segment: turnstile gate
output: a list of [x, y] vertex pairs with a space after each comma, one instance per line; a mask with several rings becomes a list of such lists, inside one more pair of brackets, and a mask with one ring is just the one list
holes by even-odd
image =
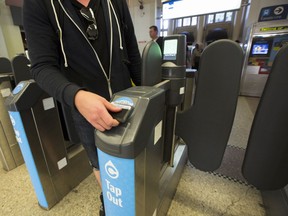
[[[154, 47], [153, 42], [147, 45], [148, 49], [143, 51], [143, 58], [145, 74], [142, 78], [143, 84], [155, 86], [135, 87], [116, 93], [112, 99], [113, 103], [119, 104], [124, 108], [133, 107], [133, 112], [126, 122], [117, 127], [105, 132], [96, 131], [95, 143], [98, 148], [106, 216], [122, 215], [137, 216], [166, 215], [176, 190], [182, 171], [187, 160], [187, 153], [191, 162], [201, 169], [206, 170], [217, 169], [221, 162], [231, 129], [236, 108], [242, 66], [243, 52], [239, 45], [229, 40], [223, 40], [210, 45], [203, 57], [204, 61], [210, 58], [211, 62], [201, 69], [201, 61], [193, 107], [187, 106], [187, 109], [177, 115], [177, 110], [184, 98], [185, 86], [185, 63], [183, 64], [185, 46], [177, 36], [168, 37], [164, 38], [163, 62], [162, 67], [156, 59], [162, 54]], [[220, 49], [226, 57], [214, 56]], [[159, 82], [159, 76], [154, 74], [160, 71], [163, 82]], [[214, 133], [218, 133], [217, 140], [212, 140]], [[216, 150], [211, 158], [210, 153], [214, 146]], [[208, 90], [210, 86], [204, 86], [205, 82], [211, 85], [212, 92]], [[212, 127], [215, 131], [206, 130], [206, 126]], [[203, 157], [195, 157], [195, 150]], [[225, 121], [225, 125], [220, 127], [221, 119]], [[187, 145], [180, 141], [179, 137], [183, 139]], [[215, 106], [205, 107], [208, 103]], [[191, 115], [196, 122], [191, 122]], [[206, 124], [210, 117], [211, 124]], [[223, 98], [227, 103], [222, 104]], [[169, 49], [165, 49], [165, 42]], [[229, 84], [225, 78], [231, 80]], [[193, 109], [197, 105], [197, 110]], [[197, 136], [197, 140], [192, 139]], [[204, 116], [209, 113], [208, 117]]]
[[67, 149], [63, 135], [62, 127], [60, 121], [57, 105], [52, 97], [48, 95], [32, 80], [20, 82], [14, 89], [11, 95], [6, 99], [5, 103], [8, 108], [11, 121], [22, 153], [40, 206], [45, 209], [50, 209], [92, 172], [86, 153], [81, 145], [76, 145], [72, 148]]
[[4, 170], [9, 171], [23, 164], [24, 162], [18, 143], [15, 137], [15, 134], [10, 120], [9, 115], [4, 103], [6, 98], [10, 95], [12, 90], [14, 87], [13, 77], [12, 74], [0, 74], [0, 161], [2, 162], [2, 166]]

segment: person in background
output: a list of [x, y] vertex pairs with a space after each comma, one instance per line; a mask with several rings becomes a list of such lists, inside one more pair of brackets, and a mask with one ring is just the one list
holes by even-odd
[[[113, 119], [109, 112], [118, 112], [122, 109], [113, 106], [109, 101], [113, 93], [132, 87], [131, 80], [138, 86], [141, 82], [141, 59], [128, 6], [125, 0], [67, 0], [63, 1], [49, 0], [25, 0], [23, 8], [23, 19], [29, 54], [31, 62], [31, 74], [39, 86], [45, 91], [59, 101], [62, 105], [70, 108], [76, 129], [90, 161], [97, 181], [101, 188], [101, 183], [98, 159], [94, 138], [94, 129], [102, 131], [109, 130], [119, 124], [118, 120]], [[102, 193], [100, 197], [102, 202], [99, 213], [100, 216], [105, 215]]]
[[201, 49], [199, 44], [197, 42], [195, 46], [195, 47], [192, 51], [192, 67], [193, 69], [197, 69], [198, 71], [199, 67], [200, 57], [203, 50]]
[[149, 32], [150, 38], [158, 44], [160, 48], [162, 53], [163, 53], [163, 37], [159, 37], [158, 34], [158, 27], [154, 25], [153, 25], [149, 27]]

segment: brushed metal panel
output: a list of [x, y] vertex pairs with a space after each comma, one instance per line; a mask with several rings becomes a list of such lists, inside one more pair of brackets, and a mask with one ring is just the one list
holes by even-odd
[[157, 209], [157, 216], [166, 216], [169, 209], [174, 196], [176, 192], [177, 186], [181, 177], [184, 167], [187, 162], [188, 157], [188, 153], [187, 146], [182, 144], [179, 144], [177, 148], [174, 155], [174, 166], [172, 167], [170, 166], [166, 167], [164, 172], [160, 180], [160, 192], [159, 194], [160, 198], [160, 202]]
[[19, 166], [23, 164], [24, 162], [23, 156], [22, 155], [21, 150], [18, 144], [19, 143], [15, 143], [11, 145], [10, 143], [10, 145], [11, 151], [15, 162], [17, 166]]
[[40, 143], [47, 166], [49, 170], [49, 174], [52, 176], [56, 174], [59, 170], [58, 163], [61, 159], [65, 158], [67, 154], [66, 149], [64, 143], [64, 139], [61, 126], [57, 108], [56, 107], [46, 110], [45, 110], [43, 105], [42, 100], [51, 97], [47, 95], [43, 95], [32, 108], [33, 116], [39, 138]]
[[19, 145], [18, 144], [16, 140], [15, 135], [10, 119], [9, 115], [4, 103], [6, 98], [9, 94], [8, 94], [11, 90], [12, 89], [10, 81], [6, 80], [7, 81], [2, 81], [0, 84], [0, 91], [1, 89], [0, 98], [0, 152], [0, 157], [2, 164], [4, 170], [9, 171], [13, 169], [22, 164], [23, 164], [23, 159], [22, 155], [18, 153], [14, 155], [11, 146], [15, 145]]
[[[92, 168], [90, 164], [86, 153], [83, 147], [81, 146], [77, 146], [78, 150], [81, 149], [75, 154], [72, 152], [68, 152], [68, 157], [70, 158], [67, 166], [60, 170], [54, 175], [53, 175], [51, 179], [54, 185], [56, 194], [59, 199], [58, 202], [65, 196], [82, 181], [92, 173]], [[74, 156], [70, 157], [70, 154]]]
[[5, 134], [2, 124], [2, 122], [0, 122], [0, 158], [2, 165], [3, 169], [7, 171], [9, 171], [17, 167], [15, 162], [11, 151], [7, 140]]

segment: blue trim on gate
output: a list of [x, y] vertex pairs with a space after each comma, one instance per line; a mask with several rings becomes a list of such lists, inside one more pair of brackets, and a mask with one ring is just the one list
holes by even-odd
[[105, 212], [106, 216], [135, 216], [136, 209], [135, 190], [135, 159], [118, 158], [107, 154], [98, 149], [99, 162], [100, 166], [100, 170], [102, 185], [103, 196], [105, 205]]
[[29, 172], [31, 181], [33, 186], [40, 206], [44, 208], [48, 209], [48, 203], [46, 199], [42, 185], [40, 179], [31, 150], [23, 125], [21, 117], [19, 112], [15, 112], [9, 111], [10, 118], [13, 126], [17, 141], [19, 145], [26, 165], [28, 172]]

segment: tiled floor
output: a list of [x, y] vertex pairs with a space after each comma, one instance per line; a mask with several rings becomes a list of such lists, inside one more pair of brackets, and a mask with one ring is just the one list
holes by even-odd
[[[264, 216], [265, 212], [260, 194], [256, 189], [242, 182], [228, 177], [200, 171], [194, 168], [188, 163], [185, 168], [178, 186], [175, 196], [168, 213], [169, 216], [228, 216]], [[97, 185], [94, 177], [92, 174], [82, 182], [61, 201], [49, 211], [44, 210], [39, 207], [25, 165], [23, 165], [7, 173], [0, 168], [0, 215], [11, 216], [43, 216], [41, 215], [62, 216], [80, 215], [87, 216], [98, 215], [99, 200], [98, 197], [100, 189]], [[258, 102], [259, 98], [239, 97], [235, 120], [230, 139], [228, 144], [238, 148], [245, 149], [251, 124]]]
[[[189, 163], [185, 168], [178, 186], [177, 191], [169, 211], [167, 215], [172, 216], [179, 215], [200, 216], [264, 216], [265, 212], [260, 192], [253, 187], [242, 181], [229, 176], [225, 176], [217, 173], [211, 173], [203, 172], [194, 168]], [[230, 138], [228, 142], [230, 146], [242, 149], [246, 148], [247, 143], [252, 121], [260, 98], [244, 97], [239, 97], [235, 118]], [[241, 167], [235, 167], [235, 169], [241, 170]]]
[[181, 215], [190, 216], [264, 216], [265, 212], [262, 206], [262, 200], [260, 194], [257, 190], [245, 185], [220, 177], [209, 174], [190, 167], [191, 166], [186, 166], [179, 184], [173, 201], [168, 214], [170, 216]]

